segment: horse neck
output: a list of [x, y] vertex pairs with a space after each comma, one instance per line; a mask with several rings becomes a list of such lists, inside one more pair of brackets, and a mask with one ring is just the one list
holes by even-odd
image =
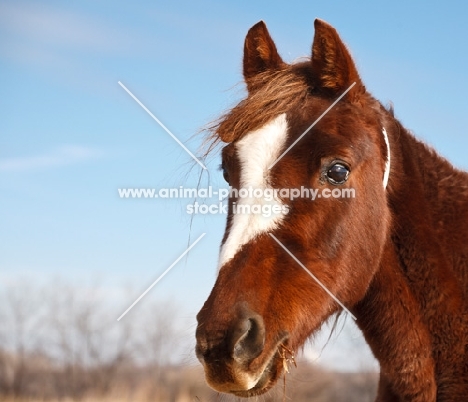
[[[436, 373], [440, 379], [442, 370], [449, 378], [460, 378], [461, 362], [455, 362], [457, 353], [463, 359], [464, 351], [450, 343], [451, 352], [436, 339], [464, 339], [463, 329], [466, 325], [461, 317], [468, 312], [468, 286], [467, 248], [466, 244], [468, 215], [468, 175], [453, 168], [449, 163], [416, 139], [395, 120], [386, 129], [390, 137], [391, 159], [390, 179], [387, 189], [388, 204], [392, 213], [392, 224], [379, 268], [364, 298], [356, 307], [356, 316], [366, 339], [381, 365], [381, 384], [379, 392], [383, 401], [385, 395], [392, 400], [434, 401], [436, 397]], [[439, 356], [438, 360], [434, 360], [434, 349]]]
[[430, 264], [430, 272], [448, 264], [448, 268], [460, 282], [466, 280], [465, 266], [459, 264], [459, 259], [468, 256], [467, 240], [468, 234], [468, 174], [456, 169], [445, 159], [438, 155], [435, 151], [419, 141], [395, 120], [393, 130], [391, 130], [393, 163], [388, 194], [388, 201], [393, 215], [392, 236], [393, 243], [402, 263], [406, 262], [406, 273], [411, 274], [410, 266], [414, 265], [418, 269], [416, 261], [431, 259], [436, 263]]

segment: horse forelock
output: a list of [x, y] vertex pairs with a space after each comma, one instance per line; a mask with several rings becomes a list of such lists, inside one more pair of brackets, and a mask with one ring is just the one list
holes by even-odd
[[262, 127], [280, 115], [286, 113], [301, 104], [307, 95], [309, 90], [309, 86], [303, 77], [295, 72], [299, 64], [295, 64], [279, 70], [271, 71], [267, 71], [259, 74], [254, 78], [256, 90], [248, 94], [248, 96], [213, 123], [208, 129], [210, 133], [208, 140], [211, 149], [211, 144], [220, 142], [229, 143], [239, 140], [249, 133]]

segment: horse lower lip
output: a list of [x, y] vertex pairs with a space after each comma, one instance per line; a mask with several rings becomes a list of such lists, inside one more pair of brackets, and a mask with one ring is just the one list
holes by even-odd
[[241, 397], [249, 397], [259, 395], [267, 391], [270, 387], [271, 379], [277, 375], [278, 368], [274, 366], [278, 366], [279, 353], [277, 351], [272, 357], [267, 365], [264, 370], [258, 381], [254, 387], [248, 390], [244, 391], [235, 391], [231, 392], [233, 395]]

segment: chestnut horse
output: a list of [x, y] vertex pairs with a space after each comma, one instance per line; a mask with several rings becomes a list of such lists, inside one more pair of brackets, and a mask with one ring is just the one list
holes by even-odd
[[[393, 115], [393, 110], [385, 108], [365, 89], [348, 50], [333, 27], [316, 19], [311, 59], [288, 65], [281, 59], [263, 21], [249, 29], [244, 46], [243, 70], [248, 96], [219, 120], [213, 129], [213, 140], [225, 143], [222, 153], [222, 170], [232, 189], [253, 188], [264, 190], [316, 188], [323, 197], [288, 197], [278, 191], [273, 201], [254, 195], [243, 197], [235, 192], [230, 195], [226, 230], [221, 247], [218, 278], [198, 317], [196, 354], [204, 367], [207, 383], [215, 390], [243, 397], [259, 395], [270, 389], [285, 371], [285, 364], [313, 333], [331, 316], [345, 310], [354, 316], [381, 368], [377, 401], [468, 401], [468, 174], [459, 170], [411, 135]], [[235, 208], [254, 204], [279, 206], [274, 214], [237, 213]], [[353, 189], [355, 197], [324, 197], [337, 190]]]

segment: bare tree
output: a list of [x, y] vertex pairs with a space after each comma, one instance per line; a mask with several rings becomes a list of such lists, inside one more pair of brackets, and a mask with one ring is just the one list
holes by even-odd
[[[102, 394], [109, 390], [121, 365], [131, 360], [133, 354], [132, 347], [133, 329], [132, 322], [128, 320], [117, 323], [115, 319], [117, 313], [104, 298], [103, 288], [97, 285], [79, 288], [64, 284], [52, 286], [48, 291], [49, 309], [49, 346], [52, 350], [55, 357], [62, 365], [67, 374], [66, 392], [71, 392], [74, 397], [80, 397], [86, 389], [91, 388]], [[58, 287], [62, 290], [59, 294], [53, 290]]]
[[[4, 307], [3, 314], [3, 329], [2, 333], [3, 343], [5, 350], [2, 351], [5, 376], [2, 380], [4, 387], [14, 396], [22, 394], [28, 367], [26, 362], [27, 352], [31, 352], [37, 348], [44, 312], [42, 306], [39, 302], [38, 293], [38, 289], [32, 286], [28, 280], [21, 279], [6, 286], [1, 303]], [[8, 354], [8, 349], [12, 354]]]
[[[103, 400], [111, 401], [134, 400], [146, 400], [154, 402], [218, 401], [221, 397], [205, 385], [202, 367], [180, 366], [180, 357], [184, 348], [181, 334], [186, 333], [187, 328], [178, 318], [180, 309], [168, 301], [144, 299], [118, 323], [116, 319], [134, 295], [126, 297], [111, 295], [105, 286], [86, 286], [55, 281], [45, 286], [35, 286], [29, 281], [17, 281], [0, 293], [0, 360], [0, 400], [10, 395], [15, 400], [22, 398], [54, 401], [67, 399], [72, 401]], [[377, 379], [376, 373], [335, 373], [304, 362], [287, 377], [285, 395], [288, 400], [301, 401], [370, 401], [375, 396]], [[261, 400], [270, 402], [283, 400], [283, 389], [281, 384]], [[237, 399], [223, 395], [222, 400], [233, 401]]]

